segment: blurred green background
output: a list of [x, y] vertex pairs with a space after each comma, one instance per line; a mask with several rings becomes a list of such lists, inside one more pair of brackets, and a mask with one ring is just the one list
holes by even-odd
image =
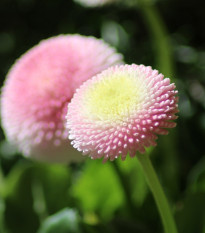
[[[17, 58], [41, 40], [62, 33], [90, 35], [103, 39], [123, 54], [126, 63], [132, 63], [150, 65], [169, 77], [176, 83], [180, 98], [178, 126], [167, 136], [159, 137], [158, 145], [150, 155], [166, 194], [170, 202], [180, 233], [205, 233], [205, 151], [204, 147], [205, 135], [205, 2], [201, 0], [192, 1], [188, 0], [163, 0], [155, 1], [150, 5], [148, 1], [142, 0], [128, 7], [124, 4], [117, 4], [96, 8], [86, 8], [70, 0], [0, 0], [0, 76], [2, 85], [9, 68]], [[6, 143], [2, 130], [0, 136], [0, 233], [87, 233], [104, 232], [113, 233], [122, 232], [153, 233], [163, 232], [159, 216], [152, 196], [147, 186], [136, 159], [127, 158], [125, 162], [118, 160], [114, 163], [108, 162], [103, 165], [101, 161], [95, 161], [88, 159], [83, 164], [61, 165], [53, 165], [38, 163], [25, 159]]]

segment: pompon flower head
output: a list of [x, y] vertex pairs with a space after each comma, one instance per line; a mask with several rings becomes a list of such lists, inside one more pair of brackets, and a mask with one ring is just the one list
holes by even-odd
[[104, 161], [109, 159], [113, 160], [121, 155], [123, 161], [129, 152], [130, 157], [135, 157], [137, 150], [141, 153], [145, 153], [145, 147], [154, 146], [156, 145], [157, 134], [166, 134], [169, 132], [164, 128], [173, 128], [177, 124], [172, 121], [177, 118], [176, 114], [178, 111], [177, 101], [178, 102], [177, 92], [174, 84], [170, 84], [170, 79], [165, 77], [156, 70], [152, 70], [152, 68], [134, 64], [132, 65], [124, 65], [112, 67], [106, 70], [84, 83], [77, 91], [68, 107], [67, 120], [67, 127], [69, 131], [69, 137], [72, 141], [73, 147], [94, 159], [104, 157]]
[[67, 133], [65, 129], [65, 117], [67, 110], [67, 105], [76, 90], [83, 82], [99, 72], [115, 64], [121, 63], [121, 55], [117, 54], [114, 49], [110, 47], [101, 40], [91, 37], [86, 37], [78, 35], [62, 35], [41, 41], [39, 44], [31, 49], [18, 60], [15, 63], [9, 72], [2, 91], [1, 100], [1, 106], [2, 124], [8, 140], [17, 146], [22, 153], [26, 156], [45, 161], [54, 162], [67, 162], [79, 160], [83, 157], [67, 143]]
[[115, 3], [117, 4], [121, 4], [127, 6], [136, 6], [140, 4], [141, 2], [142, 1], [143, 3], [147, 3], [148, 4], [156, 1], [157, 0], [139, 0], [141, 1], [135, 0], [73, 0], [76, 2], [82, 5], [82, 6], [89, 7], [100, 7], [106, 5]]
[[107, 4], [113, 3], [119, 1], [117, 0], [73, 0], [76, 2], [82, 5], [89, 7], [99, 7], [104, 5]]

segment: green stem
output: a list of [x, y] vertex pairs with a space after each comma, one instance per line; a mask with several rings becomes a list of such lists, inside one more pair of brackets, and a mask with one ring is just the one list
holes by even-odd
[[[139, 5], [141, 14], [145, 23], [151, 39], [153, 49], [155, 53], [156, 64], [156, 68], [164, 75], [170, 78], [174, 82], [175, 80], [174, 75], [175, 71], [174, 66], [173, 52], [169, 36], [166, 25], [159, 12], [157, 8], [152, 1], [148, 0], [138, 0]], [[177, 177], [178, 173], [177, 168], [178, 161], [177, 160], [177, 155], [178, 153], [176, 149], [176, 135], [173, 134], [168, 137], [164, 137], [161, 139], [164, 152], [165, 150], [167, 155], [163, 157], [164, 163], [164, 169], [168, 171], [169, 176], [165, 179], [171, 184], [172, 195], [175, 195], [177, 190]], [[172, 141], [172, 144], [169, 142]]]
[[144, 1], [140, 1], [140, 9], [148, 30], [151, 36], [153, 45], [152, 45], [156, 55], [156, 64], [158, 70], [166, 76], [173, 77], [174, 73], [174, 65], [172, 51], [169, 39], [169, 36], [164, 23], [156, 7], [151, 3], [147, 2], [143, 0]]
[[140, 163], [146, 178], [149, 186], [152, 192], [161, 217], [165, 232], [166, 233], [177, 233], [177, 230], [176, 225], [169, 206], [168, 202], [161, 186], [159, 182], [158, 178], [149, 158], [147, 154], [138, 154], [137, 157]]
[[41, 224], [48, 215], [46, 205], [45, 196], [42, 184], [38, 179], [34, 179], [32, 183], [32, 187], [33, 201], [33, 206], [34, 210], [39, 217]]

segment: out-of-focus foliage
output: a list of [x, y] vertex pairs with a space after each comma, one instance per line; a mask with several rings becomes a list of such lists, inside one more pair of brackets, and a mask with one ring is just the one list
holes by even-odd
[[113, 169], [111, 163], [107, 163], [103, 166], [101, 166], [101, 161], [93, 161], [92, 163], [88, 162], [85, 166], [84, 170], [81, 171], [82, 173], [81, 177], [74, 183], [71, 191], [72, 195], [79, 201], [79, 205], [85, 212], [92, 213], [96, 211], [99, 213], [101, 218], [108, 220], [113, 217], [113, 213], [123, 205], [123, 193], [117, 175]]
[[57, 233], [55, 232], [62, 233], [68, 233], [66, 232], [73, 233], [81, 233], [81, 231], [79, 225], [79, 217], [77, 212], [71, 209], [66, 208], [55, 214], [47, 218], [43, 223], [38, 233]]
[[[205, 2], [201, 0], [194, 1], [188, 0], [164, 0], [152, 1], [152, 4], [143, 3], [127, 7], [123, 4], [111, 4], [96, 8], [86, 8], [71, 0], [0, 0], [0, 75], [2, 85], [9, 68], [20, 55], [43, 39], [63, 33], [90, 35], [103, 39], [115, 47], [124, 55], [126, 63], [133, 63], [151, 65], [172, 78], [176, 83], [180, 98], [179, 105], [180, 112], [177, 127], [171, 131], [168, 136], [159, 137], [158, 145], [153, 151], [149, 151], [150, 155], [174, 212], [180, 233], [205, 233], [205, 151], [204, 147], [205, 135], [205, 33], [203, 29], [205, 24], [204, 8]], [[136, 159], [127, 158], [124, 162], [119, 160], [104, 164], [100, 161], [87, 160], [81, 164], [63, 165], [57, 165], [43, 164], [28, 160], [18, 154], [5, 140], [2, 130], [0, 136], [0, 233], [51, 233], [55, 232], [104, 233], [136, 232], [141, 233], [163, 232], [155, 204]]]

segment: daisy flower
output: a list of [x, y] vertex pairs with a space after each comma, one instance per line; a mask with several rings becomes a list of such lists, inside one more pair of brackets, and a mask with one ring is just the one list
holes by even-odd
[[102, 6], [106, 4], [112, 3], [117, 1], [119, 0], [75, 0], [76, 2], [81, 4], [82, 5], [89, 7], [97, 7]]
[[8, 141], [17, 146], [18, 150], [26, 156], [36, 159], [53, 162], [65, 162], [76, 161], [82, 158], [67, 142], [67, 133], [65, 129], [65, 117], [67, 110], [67, 105], [70, 101], [76, 89], [86, 80], [103, 70], [115, 64], [121, 63], [122, 56], [116, 53], [116, 51], [104, 42], [93, 37], [87, 37], [79, 35], [62, 35], [44, 40], [27, 52], [17, 60], [10, 70], [8, 74], [2, 90], [1, 99], [1, 109], [2, 125]]
[[108, 159], [113, 160], [121, 155], [123, 161], [128, 154], [132, 157], [136, 156], [136, 152], [144, 153], [146, 147], [155, 146], [156, 144], [157, 135], [164, 135], [168, 133], [167, 128], [172, 128], [176, 126], [176, 122], [172, 122], [178, 117], [175, 115], [178, 111], [178, 99], [174, 84], [170, 83], [170, 79], [165, 77], [156, 70], [146, 66], [132, 64], [134, 65], [124, 65], [111, 67], [87, 81], [78, 89], [71, 102], [68, 106], [67, 121], [67, 127], [69, 131], [69, 138], [72, 142], [73, 147], [94, 159], [103, 157], [105, 163]]

